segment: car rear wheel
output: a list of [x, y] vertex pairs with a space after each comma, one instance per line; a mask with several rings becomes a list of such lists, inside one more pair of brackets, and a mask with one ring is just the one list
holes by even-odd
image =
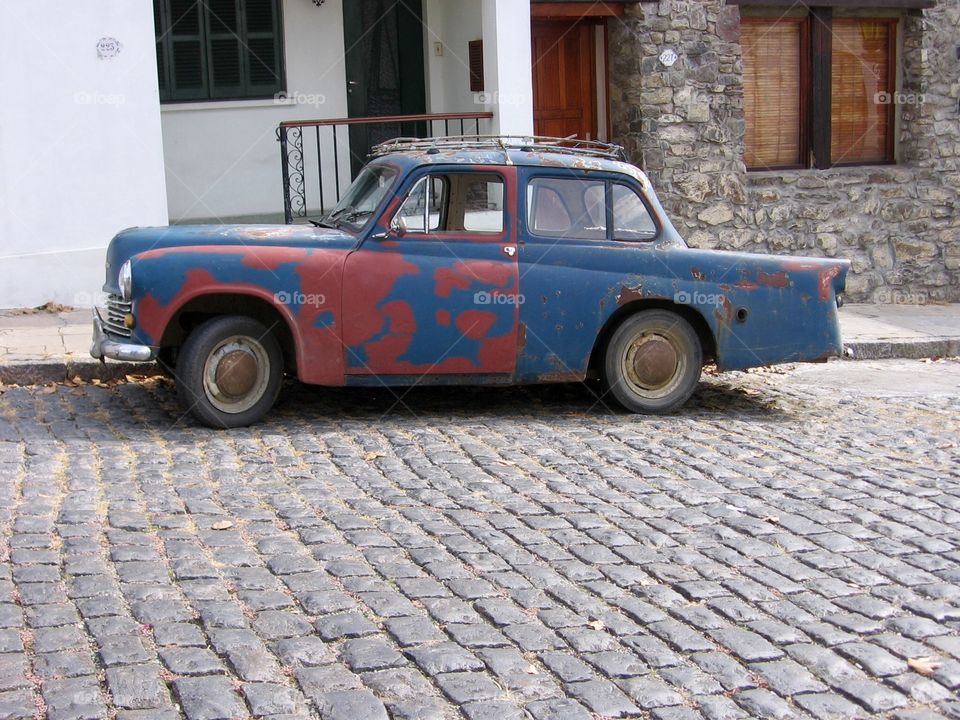
[[261, 419], [274, 405], [282, 383], [283, 365], [281, 348], [273, 334], [259, 322], [242, 316], [224, 316], [211, 319], [196, 328], [187, 338], [177, 358], [176, 383], [180, 400], [201, 423], [216, 428], [245, 427]]
[[684, 318], [668, 310], [648, 310], [636, 313], [625, 320], [612, 335], [606, 349], [603, 366], [603, 377], [606, 387], [618, 402], [631, 412], [648, 413], [667, 413], [683, 405], [690, 397], [698, 383], [703, 363], [701, 346], [696, 332]]

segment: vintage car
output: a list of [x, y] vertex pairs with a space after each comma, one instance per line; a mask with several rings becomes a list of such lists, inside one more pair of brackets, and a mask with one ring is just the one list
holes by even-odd
[[222, 225], [127, 229], [113, 238], [106, 255], [106, 309], [95, 313], [92, 356], [129, 361], [158, 361], [174, 376], [180, 399], [199, 421], [213, 427], [238, 427], [258, 421], [275, 403], [285, 374], [314, 385], [521, 384], [579, 381], [598, 376], [607, 394], [632, 412], [665, 413], [682, 405], [694, 391], [705, 362], [727, 371], [781, 363], [823, 361], [842, 352], [837, 313], [849, 264], [846, 260], [759, 255], [689, 248], [670, 222], [643, 172], [623, 160], [622, 149], [602, 143], [540, 138], [447, 138], [432, 140], [399, 139], [379, 146], [336, 207], [311, 225]]

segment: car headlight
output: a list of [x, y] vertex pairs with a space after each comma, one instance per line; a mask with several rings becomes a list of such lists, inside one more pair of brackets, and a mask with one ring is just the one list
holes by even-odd
[[118, 276], [118, 285], [120, 292], [121, 299], [125, 302], [130, 301], [132, 294], [132, 276], [131, 261], [127, 260], [120, 268]]

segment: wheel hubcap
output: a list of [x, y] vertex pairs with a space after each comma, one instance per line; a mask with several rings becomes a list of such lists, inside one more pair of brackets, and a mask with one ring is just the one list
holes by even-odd
[[632, 367], [636, 382], [642, 386], [653, 389], [661, 387], [671, 379], [677, 370], [678, 359], [676, 350], [669, 341], [658, 335], [641, 337], [632, 349]]
[[247, 394], [254, 387], [257, 377], [257, 362], [253, 355], [241, 350], [236, 350], [225, 355], [220, 361], [216, 369], [216, 384], [225, 395], [232, 397], [239, 397]]
[[254, 406], [263, 396], [269, 381], [269, 357], [263, 345], [255, 338], [244, 336], [234, 336], [219, 343], [208, 356], [204, 369], [204, 391], [211, 404], [221, 411], [234, 414], [243, 412]]
[[646, 331], [636, 336], [622, 357], [622, 371], [625, 382], [632, 392], [647, 399], [654, 400], [669, 396], [681, 384], [687, 361], [684, 354], [668, 331]]

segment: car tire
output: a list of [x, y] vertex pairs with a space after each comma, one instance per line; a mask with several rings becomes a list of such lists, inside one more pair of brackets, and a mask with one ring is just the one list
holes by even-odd
[[194, 417], [206, 426], [221, 429], [247, 426], [261, 419], [273, 406], [281, 388], [283, 375], [283, 356], [277, 339], [264, 325], [247, 317], [237, 316], [222, 316], [206, 321], [191, 332], [184, 343], [178, 356], [176, 370], [176, 386], [180, 400]]
[[626, 409], [638, 413], [661, 414], [670, 412], [685, 404], [698, 384], [703, 364], [702, 348], [696, 332], [684, 318], [672, 311], [656, 309], [643, 311], [630, 316], [618, 326], [607, 344], [603, 362], [603, 378], [606, 390]]

